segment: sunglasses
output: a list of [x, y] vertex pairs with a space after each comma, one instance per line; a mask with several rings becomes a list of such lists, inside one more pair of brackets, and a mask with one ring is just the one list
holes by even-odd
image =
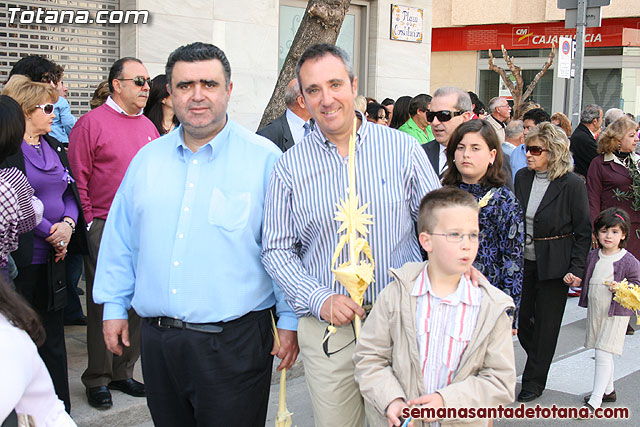
[[454, 117], [464, 114], [464, 111], [459, 111], [441, 110], [439, 111], [429, 111], [426, 113], [427, 121], [432, 122], [437, 117], [440, 122], [446, 122], [450, 120]]
[[121, 81], [125, 81], [129, 80], [134, 82], [133, 83], [137, 86], [142, 87], [147, 83], [151, 88], [152, 84], [152, 80], [150, 78], [146, 78], [142, 76], [135, 76], [137, 77], [124, 79], [124, 78], [117, 79]]
[[539, 146], [526, 146], [526, 151], [530, 153], [531, 155], [535, 156], [539, 156], [544, 152], [549, 151]]
[[54, 104], [50, 103], [46, 103], [48, 104], [44, 104], [36, 105], [36, 108], [41, 108], [46, 115], [50, 115], [53, 113], [54, 109]]

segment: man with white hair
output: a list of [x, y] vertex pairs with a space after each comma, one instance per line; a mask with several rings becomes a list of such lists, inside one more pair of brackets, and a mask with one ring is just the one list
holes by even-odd
[[616, 120], [621, 117], [625, 114], [624, 111], [618, 108], [612, 108], [608, 110], [607, 110], [605, 114], [604, 115], [604, 125], [605, 129], [607, 127]]
[[489, 102], [488, 109], [489, 107], [490, 115], [486, 118], [487, 122], [493, 126], [499, 138], [501, 143], [505, 143], [505, 133], [506, 121], [510, 119], [511, 107], [505, 97], [494, 97]]
[[133, 396], [145, 397], [145, 386], [132, 378], [134, 365], [140, 354], [140, 319], [132, 309], [129, 313], [131, 346], [120, 356], [115, 356], [106, 348], [102, 330], [103, 306], [95, 303], [93, 297], [93, 286], [96, 264], [104, 225], [115, 194], [122, 181], [129, 164], [140, 148], [159, 136], [157, 129], [149, 119], [142, 114], [148, 98], [151, 82], [147, 69], [138, 58], [126, 57], [116, 61], [111, 68], [109, 75], [109, 84], [111, 95], [103, 105], [92, 110], [79, 119], [69, 135], [69, 161], [76, 180], [85, 218], [89, 226], [89, 256], [85, 257], [85, 266], [87, 305], [87, 333], [88, 365], [82, 377], [89, 403], [92, 407], [107, 408], [113, 406], [109, 389], [116, 389]]
[[299, 142], [310, 133], [312, 123], [308, 122], [311, 117], [306, 108], [300, 92], [298, 80], [295, 78], [290, 81], [285, 90], [285, 103], [287, 107], [285, 113], [255, 133], [265, 137], [275, 143], [283, 152]]

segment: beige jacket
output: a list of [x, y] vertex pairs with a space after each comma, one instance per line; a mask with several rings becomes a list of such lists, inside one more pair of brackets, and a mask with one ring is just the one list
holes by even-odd
[[[399, 269], [389, 270], [395, 280], [381, 292], [361, 331], [354, 353], [355, 377], [365, 400], [378, 411], [379, 421], [376, 425], [387, 426], [385, 412], [388, 405], [396, 398], [413, 399], [425, 394], [423, 379], [420, 367], [415, 325], [417, 298], [410, 295], [415, 282], [426, 263], [407, 263]], [[477, 325], [469, 343], [462, 356], [452, 383], [438, 391], [443, 398], [445, 407], [461, 408], [495, 407], [501, 404], [506, 406], [514, 401], [516, 381], [515, 363], [511, 331], [512, 320], [506, 310], [515, 308], [512, 299], [501, 291], [482, 280], [480, 284], [483, 294]], [[441, 422], [448, 425], [487, 425], [487, 420], [477, 419], [448, 419]], [[417, 421], [413, 425], [420, 426], [428, 424]]]

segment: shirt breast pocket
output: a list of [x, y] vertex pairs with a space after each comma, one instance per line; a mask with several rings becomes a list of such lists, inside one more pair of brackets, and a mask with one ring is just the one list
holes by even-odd
[[467, 326], [461, 330], [460, 324], [453, 324], [448, 327], [444, 337], [442, 360], [449, 372], [455, 372], [459, 365], [460, 360], [471, 338], [473, 332], [473, 328]]
[[218, 188], [214, 188], [211, 196], [208, 217], [209, 223], [228, 231], [233, 231], [242, 229], [247, 225], [249, 217], [251, 205], [251, 193], [247, 192], [224, 192]]

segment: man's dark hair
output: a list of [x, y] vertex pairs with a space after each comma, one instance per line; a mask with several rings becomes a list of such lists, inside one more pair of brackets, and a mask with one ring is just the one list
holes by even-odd
[[330, 44], [316, 44], [309, 47], [302, 54], [296, 65], [295, 72], [301, 87], [301, 93], [302, 91], [302, 86], [300, 80], [300, 70], [305, 61], [319, 59], [329, 54], [339, 58], [345, 66], [351, 83], [354, 81], [354, 75], [352, 63], [347, 53], [340, 47]]
[[409, 106], [409, 113], [412, 117], [417, 114], [418, 110], [425, 111], [429, 110], [428, 109], [429, 104], [433, 98], [429, 95], [425, 94], [419, 94], [411, 99]]
[[595, 104], [587, 104], [582, 110], [580, 116], [580, 122], [584, 124], [589, 124], [594, 120], [599, 118], [602, 112], [602, 108]]
[[[594, 232], [597, 236], [599, 231], [603, 228], [607, 229], [612, 227], [619, 226], [626, 237], [619, 242], [619, 247], [622, 248], [626, 247], [630, 232], [630, 220], [627, 212], [619, 208], [613, 207], [602, 211], [596, 217], [594, 221]], [[598, 248], [603, 248], [598, 238], [597, 241]]]
[[133, 61], [142, 64], [142, 61], [134, 57], [123, 57], [114, 62], [110, 70], [108, 78], [108, 83], [110, 92], [114, 93], [113, 80], [116, 79], [122, 78], [122, 74], [124, 66], [127, 62]]
[[58, 81], [56, 71], [56, 64], [53, 62], [41, 56], [33, 55], [25, 57], [15, 63], [9, 74], [9, 78], [15, 74], [28, 76], [33, 82], [43, 82], [47, 83], [52, 82], [56, 85]]
[[541, 108], [537, 108], [529, 110], [525, 113], [522, 120], [533, 120], [536, 125], [543, 122], [550, 122], [550, 117], [548, 113]]
[[390, 105], [394, 105], [395, 103], [395, 101], [393, 99], [389, 98], [385, 98], [381, 103], [381, 105], [386, 106]]
[[0, 95], [0, 164], [8, 157], [18, 152], [25, 132], [25, 117], [21, 106], [12, 98], [6, 95]]
[[224, 52], [215, 45], [201, 42], [195, 42], [190, 44], [179, 47], [170, 54], [165, 67], [165, 72], [169, 88], [171, 88], [172, 71], [176, 63], [180, 61], [187, 62], [193, 62], [206, 61], [216, 59], [220, 61], [222, 65], [225, 77], [225, 86], [228, 90], [231, 80], [231, 69], [230, 64]]
[[439, 189], [431, 191], [424, 196], [420, 204], [418, 216], [418, 233], [427, 232], [433, 232], [437, 222], [438, 218], [433, 212], [437, 209], [446, 208], [456, 206], [462, 206], [471, 208], [477, 211], [479, 210], [478, 204], [475, 198], [472, 194], [457, 187], [451, 186], [446, 186]]

